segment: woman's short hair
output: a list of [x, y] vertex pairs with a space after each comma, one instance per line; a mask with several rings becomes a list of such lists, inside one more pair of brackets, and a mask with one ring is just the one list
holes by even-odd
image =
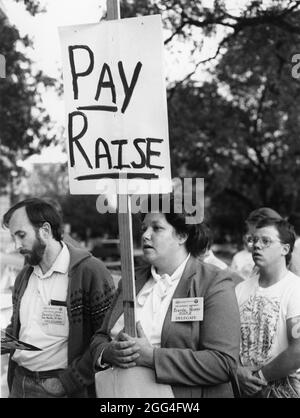
[[[185, 208], [181, 204], [180, 211], [176, 207], [176, 202], [173, 193], [166, 195], [150, 195], [146, 198], [147, 208], [149, 208], [148, 212], [141, 213], [141, 219], [143, 221], [147, 213], [156, 212], [164, 213], [167, 222], [173, 226], [177, 234], [182, 235], [187, 235], [187, 239], [185, 245], [188, 252], [195, 257], [201, 255], [211, 244], [211, 236], [209, 226], [203, 222], [196, 224], [185, 223], [187, 218], [191, 217], [191, 213], [186, 212]], [[151, 205], [153, 198], [156, 199], [154, 210]], [[165, 204], [167, 200], [168, 205]]]
[[62, 234], [63, 230], [62, 225], [62, 220], [60, 215], [56, 209], [52, 205], [41, 199], [35, 198], [30, 198], [19, 202], [13, 206], [4, 214], [3, 219], [3, 226], [8, 228], [10, 220], [14, 212], [20, 208], [25, 206], [26, 213], [30, 222], [34, 228], [39, 228], [46, 222], [50, 224], [53, 237], [55, 240], [60, 241], [62, 240]]

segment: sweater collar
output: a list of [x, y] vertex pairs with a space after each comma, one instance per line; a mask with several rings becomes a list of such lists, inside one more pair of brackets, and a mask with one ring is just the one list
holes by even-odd
[[69, 271], [70, 271], [84, 260], [90, 257], [92, 257], [91, 253], [86, 250], [86, 249], [74, 247], [73, 245], [69, 243], [65, 243], [68, 248], [70, 255], [70, 260]]

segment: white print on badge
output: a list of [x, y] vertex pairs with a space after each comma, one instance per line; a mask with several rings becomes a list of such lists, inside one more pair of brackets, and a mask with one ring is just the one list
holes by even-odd
[[171, 321], [174, 322], [197, 321], [203, 321], [203, 297], [195, 297], [193, 298], [179, 298], [173, 299], [172, 304], [172, 314]]
[[66, 319], [66, 310], [64, 307], [58, 306], [45, 306], [42, 308], [41, 317], [41, 321], [43, 326], [54, 325], [65, 325]]

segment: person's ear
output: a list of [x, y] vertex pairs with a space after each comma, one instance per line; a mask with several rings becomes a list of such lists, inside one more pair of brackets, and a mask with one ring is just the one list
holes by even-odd
[[49, 222], [44, 222], [42, 226], [39, 229], [41, 238], [46, 239], [47, 239], [52, 236], [52, 231], [51, 226]]
[[288, 244], [283, 244], [282, 247], [282, 254], [285, 256], [289, 253], [290, 249], [290, 245]]
[[186, 233], [180, 233], [179, 235], [178, 233], [179, 244], [181, 245], [185, 244], [188, 238], [188, 234]]

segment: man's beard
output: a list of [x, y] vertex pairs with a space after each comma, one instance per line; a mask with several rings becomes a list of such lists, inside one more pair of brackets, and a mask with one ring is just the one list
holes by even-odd
[[34, 266], [38, 265], [42, 260], [45, 251], [46, 245], [41, 239], [37, 233], [36, 234], [36, 238], [31, 251], [24, 251], [23, 254], [25, 257], [26, 262], [31, 265]]

